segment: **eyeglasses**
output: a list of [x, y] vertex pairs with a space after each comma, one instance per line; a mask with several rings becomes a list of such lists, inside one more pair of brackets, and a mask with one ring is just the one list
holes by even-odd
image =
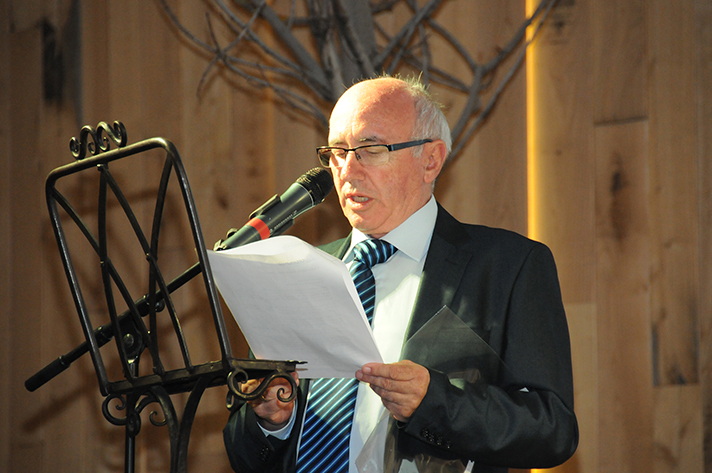
[[336, 167], [343, 167], [346, 161], [349, 152], [353, 151], [362, 165], [367, 166], [378, 166], [386, 164], [389, 159], [389, 152], [418, 146], [434, 141], [431, 139], [423, 139], [421, 140], [411, 141], [394, 144], [381, 144], [365, 145], [353, 148], [330, 147], [326, 146], [317, 148], [316, 151], [321, 164], [325, 167], [332, 165]]

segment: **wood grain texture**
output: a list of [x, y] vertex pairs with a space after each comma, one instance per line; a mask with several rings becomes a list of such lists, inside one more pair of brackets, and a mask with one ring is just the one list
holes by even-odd
[[706, 347], [712, 347], [712, 293], [709, 289], [712, 285], [712, 127], [704, 125], [712, 122], [712, 90], [709, 86], [712, 81], [712, 1], [706, 0], [695, 1], [696, 45], [697, 56], [695, 61], [697, 69], [696, 84], [699, 127], [698, 143], [699, 183], [699, 226], [700, 230], [699, 251], [700, 284], [699, 329], [699, 344], [702, 348], [699, 353], [700, 391], [703, 421], [703, 445], [704, 471], [712, 471], [712, 351]]
[[[483, 125], [462, 154], [448, 165], [439, 180], [436, 190], [436, 194], [441, 203], [457, 217], [464, 221], [507, 228], [521, 233], [527, 233], [526, 197], [526, 120], [526, 74], [524, 66], [517, 71], [497, 107], [509, 113], [495, 113]], [[453, 29], [461, 32], [458, 38], [467, 48], [473, 58], [483, 63], [495, 57], [524, 21], [524, 2], [461, 2], [457, 4], [446, 4], [442, 10], [442, 23]], [[444, 104], [446, 113], [452, 125], [464, 103], [461, 96], [451, 93], [445, 88], [433, 88], [436, 98]], [[513, 66], [514, 57], [504, 63], [500, 72], [493, 77], [494, 83], [499, 82], [507, 71]], [[442, 46], [432, 53], [438, 58], [452, 56], [452, 50]], [[452, 64], [447, 65], [455, 70], [464, 67], [452, 57]], [[481, 21], [481, 26], [477, 28], [468, 27], [475, 21]], [[491, 91], [482, 98], [483, 106], [487, 104]]]
[[[27, 218], [28, 215], [39, 216], [43, 210], [41, 164], [40, 158], [28, 147], [19, 144], [33, 142], [35, 138], [32, 128], [25, 125], [29, 123], [41, 124], [41, 93], [41, 33], [39, 29], [30, 29], [11, 35], [9, 43], [10, 62], [17, 65], [11, 76], [10, 117], [8, 132], [15, 144], [12, 149], [8, 184], [11, 192], [10, 215], [10, 227], [15, 235], [25, 235], [26, 239], [12, 238], [10, 242], [11, 256], [5, 263], [12, 273], [9, 283], [12, 299], [7, 307], [7, 314], [17, 314], [9, 319], [9, 336], [3, 342], [9, 346], [8, 366], [39, 366], [42, 356], [41, 334], [42, 318], [42, 288], [40, 284], [32, 284], [41, 273], [42, 265], [41, 236], [42, 221], [38, 218]], [[10, 442], [10, 471], [18, 471], [21, 466], [41, 465], [41, 459], [46, 455], [43, 430], [26, 429], [25, 418], [37, 414], [42, 405], [29, 398], [19, 389], [13, 389], [8, 399], [9, 403], [10, 431], [14, 433]], [[9, 379], [10, 386], [21, 386], [24, 380], [22, 370], [11, 369]], [[36, 457], [31, 460], [17, 453], [21, 448], [27, 448], [26, 453], [33, 453]], [[28, 245], [41, 251], [27, 252]]]
[[614, 0], [592, 1], [594, 41], [592, 59], [594, 63], [595, 102], [594, 121], [599, 123], [634, 119], [647, 116], [647, 33], [646, 2], [641, 0], [618, 2]]
[[651, 235], [647, 180], [647, 152], [648, 130], [646, 122], [596, 127], [596, 257], [598, 368], [599, 461], [598, 472], [652, 472], [653, 462], [652, 436], [654, 424], [651, 415], [653, 409], [650, 302], [650, 271]]
[[[4, 158], [0, 158], [0, 228], [4, 229], [0, 234], [0, 306], [10, 308], [12, 303], [12, 292], [10, 283], [12, 276], [12, 268], [10, 264], [12, 253], [11, 244], [12, 240], [11, 229], [12, 216], [11, 207], [13, 195], [10, 184], [11, 176], [11, 160]], [[10, 137], [11, 111], [10, 102], [11, 76], [9, 67], [2, 67], [0, 71], [0, 150], [11, 150], [12, 142]], [[0, 64], [11, 64], [10, 57], [10, 23], [3, 20], [0, 24]], [[0, 363], [0, 399], [9, 399], [12, 391], [10, 381], [11, 371], [8, 363]], [[9, 438], [4, 438], [0, 444], [0, 471], [10, 471], [10, 455], [11, 449]], [[0, 409], [0, 432], [11, 432], [11, 415], [9, 409]], [[0, 359], [9, 361], [12, 351], [6, 335], [0, 337]], [[11, 317], [0, 317], [0, 334], [9, 334], [11, 330]], [[0, 9], [6, 11], [8, 5], [6, 0], [0, 0]]]
[[530, 158], [530, 213], [530, 236], [550, 246], [556, 258], [565, 303], [591, 303], [595, 297], [595, 278], [591, 268], [595, 266], [593, 209], [594, 161], [590, 158], [593, 142], [593, 127], [591, 121], [593, 106], [592, 64], [582, 52], [590, 49], [590, 5], [585, 2], [565, 2], [555, 8], [555, 22], [548, 24], [533, 47], [529, 60], [534, 62], [535, 73], [530, 79], [529, 90], [530, 116], [529, 148]]
[[695, 384], [698, 379], [698, 302], [699, 298], [698, 277], [698, 171], [697, 116], [694, 34], [695, 30], [693, 6], [689, 3], [673, 4], [666, 1], [652, 1], [649, 8], [650, 21], [649, 26], [651, 70], [650, 77], [650, 193], [651, 225], [653, 229], [653, 252], [651, 305], [655, 350], [655, 385]]
[[655, 451], [654, 456], [655, 466], [653, 471], [660, 473], [695, 472], [707, 471], [703, 468], [703, 439], [702, 435], [703, 423], [700, 386], [695, 385], [673, 385], [657, 387], [654, 392], [654, 408], [655, 428], [654, 437]]
[[[555, 470], [560, 473], [711, 471], [712, 459], [712, 89], [712, 0], [666, 1], [560, 0], [527, 60], [534, 74], [518, 74], [485, 126], [438, 182], [437, 197], [461, 219], [528, 232], [551, 247], [557, 262], [571, 334], [576, 403], [582, 441], [574, 458]], [[245, 222], [249, 213], [316, 164], [313, 148], [324, 143], [327, 134], [283, 107], [268, 91], [255, 91], [216, 68], [198, 88], [209, 59], [182, 41], [153, 2], [82, 1], [80, 15], [72, 17], [72, 0], [0, 0], [0, 49], [0, 302], [7, 311], [0, 321], [0, 398], [9, 400], [0, 406], [0, 472], [115, 472], [123, 470], [123, 430], [104, 421], [92, 362], [84, 358], [36, 393], [27, 393], [21, 385], [28, 376], [82, 340], [45, 210], [43, 183], [50, 169], [71, 161], [66, 142], [83, 125], [118, 119], [125, 122], [131, 142], [162, 135], [178, 145], [191, 182], [208, 244]], [[523, 0], [497, 2], [450, 0], [436, 14], [482, 60], [510, 36], [523, 17]], [[189, 471], [230, 472], [220, 434], [227, 417], [223, 388], [207, 393], [191, 435]], [[75, 60], [67, 80], [79, 92], [66, 92], [62, 101], [44, 99], [43, 20], [56, 29], [57, 47]], [[318, 245], [343, 235], [349, 229], [334, 197], [300, 219], [290, 232]], [[193, 286], [178, 302], [188, 317], [189, 342], [200, 357], [215, 357], [203, 293]], [[167, 432], [146, 422], [138, 444], [137, 471], [168, 471]], [[176, 206], [166, 227], [178, 237], [164, 253], [174, 271], [181, 271], [195, 256]], [[203, 2], [176, 0], [171, 3], [192, 29], [207, 31]], [[149, 165], [121, 174], [136, 192], [151, 181], [155, 169]], [[247, 345], [226, 310], [234, 353], [247, 354]], [[459, 104], [447, 89], [434, 90], [452, 114]], [[86, 294], [93, 312], [102, 313], [98, 285]], [[79, 42], [66, 39], [72, 18], [81, 24]], [[72, 195], [94, 201], [94, 195], [76, 184]], [[532, 108], [527, 136], [525, 88]], [[409, 13], [402, 8], [394, 12], [394, 25]], [[535, 157], [527, 170], [526, 149]], [[435, 48], [444, 57], [452, 52]]]

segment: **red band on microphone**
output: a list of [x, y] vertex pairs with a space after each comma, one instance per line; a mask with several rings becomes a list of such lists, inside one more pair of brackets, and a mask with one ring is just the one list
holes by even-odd
[[260, 235], [260, 237], [262, 240], [266, 239], [270, 237], [270, 231], [267, 225], [263, 221], [258, 218], [254, 218], [248, 221], [246, 225], [249, 225], [256, 229]]

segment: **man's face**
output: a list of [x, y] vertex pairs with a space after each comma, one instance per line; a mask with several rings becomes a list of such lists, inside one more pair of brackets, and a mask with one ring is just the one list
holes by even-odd
[[[414, 158], [411, 148], [391, 152], [388, 163], [378, 166], [363, 166], [352, 151], [348, 154], [345, 164], [341, 168], [331, 167], [335, 186], [343, 213], [353, 227], [375, 238], [381, 237], [395, 228], [426, 203], [430, 199], [432, 179], [427, 169], [429, 145], [425, 145], [420, 158]], [[350, 148], [370, 144], [393, 144], [411, 140], [415, 116], [413, 101], [407, 93], [392, 88], [394, 79], [378, 79], [359, 83], [348, 90], [339, 100], [332, 113], [330, 121], [329, 145]]]

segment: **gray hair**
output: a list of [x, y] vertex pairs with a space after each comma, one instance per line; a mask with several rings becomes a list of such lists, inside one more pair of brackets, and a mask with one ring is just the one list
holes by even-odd
[[[434, 100], [424, 84], [417, 78], [397, 78], [405, 84], [404, 90], [413, 98], [415, 109], [415, 121], [412, 138], [413, 140], [429, 138], [432, 139], [440, 139], [444, 141], [448, 156], [452, 148], [452, 140], [450, 127], [439, 103]], [[414, 150], [413, 154], [417, 157], [419, 157], [423, 147], [419, 147]]]

